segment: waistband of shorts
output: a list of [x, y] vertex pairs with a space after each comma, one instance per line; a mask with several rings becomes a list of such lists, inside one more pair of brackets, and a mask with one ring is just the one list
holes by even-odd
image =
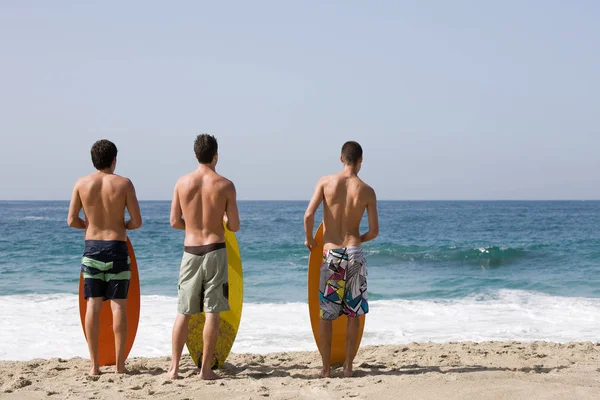
[[129, 256], [128, 251], [127, 244], [125, 241], [115, 240], [85, 240], [85, 247], [83, 256], [101, 261], [108, 262], [118, 260], [127, 260]]
[[127, 241], [117, 240], [92, 240], [86, 239], [85, 242], [86, 245], [91, 244], [89, 245], [93, 245], [104, 246], [102, 245], [111, 246], [117, 246], [124, 245], [126, 246]]
[[361, 246], [347, 246], [349, 247], [339, 248], [335, 248], [327, 250], [323, 252], [324, 255], [328, 255], [332, 253], [336, 253], [337, 254], [342, 253], [350, 256], [351, 255], [362, 254], [363, 250]]
[[226, 248], [226, 242], [220, 242], [218, 243], [214, 243], [205, 245], [197, 246], [184, 246], [184, 252], [194, 255], [199, 256], [203, 256], [211, 252]]

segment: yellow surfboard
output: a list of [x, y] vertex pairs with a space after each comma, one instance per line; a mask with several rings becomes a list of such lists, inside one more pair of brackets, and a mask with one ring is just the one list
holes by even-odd
[[[225, 228], [225, 240], [226, 244], [228, 261], [229, 311], [220, 313], [220, 329], [212, 365], [212, 369], [221, 368], [228, 356], [235, 340], [241, 319], [243, 299], [243, 278], [241, 257], [236, 237], [234, 233]], [[206, 316], [202, 313], [191, 316], [188, 326], [189, 330], [188, 337], [186, 344], [189, 352], [195, 364], [200, 368], [201, 366], [203, 347], [203, 330]]]
[[[320, 349], [319, 331], [320, 317], [320, 293], [319, 289], [320, 277], [320, 269], [323, 259], [323, 224], [321, 223], [315, 236], [317, 246], [311, 250], [309, 258], [308, 275], [308, 301], [311, 324], [314, 338], [319, 349]], [[333, 321], [332, 328], [333, 336], [332, 334], [331, 364], [339, 364], [345, 361], [346, 330], [347, 320], [347, 316], [343, 315]], [[360, 344], [363, 333], [365, 321], [365, 315], [360, 317], [360, 327], [359, 336], [357, 342], [357, 349]]]

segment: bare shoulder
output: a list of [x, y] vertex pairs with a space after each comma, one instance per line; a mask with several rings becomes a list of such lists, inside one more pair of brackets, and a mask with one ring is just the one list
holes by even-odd
[[188, 180], [190, 179], [190, 174], [185, 174], [187, 175], [180, 176], [177, 180], [175, 186], [178, 187], [183, 184]]
[[375, 191], [372, 187], [362, 180], [360, 180], [361, 192], [364, 194], [365, 198], [375, 198]]
[[218, 183], [223, 190], [228, 191], [235, 191], [235, 186], [233, 182], [227, 178], [221, 175], [216, 174], [218, 175], [218, 180], [217, 178]]
[[333, 174], [329, 175], [326, 175], [321, 177], [318, 182], [319, 185], [326, 185], [332, 183], [333, 183], [338, 180], [339, 180], [339, 178], [337, 174]]
[[125, 188], [131, 188], [133, 187], [133, 183], [132, 182], [129, 178], [114, 174], [113, 176], [116, 183], [122, 187]]
[[89, 178], [89, 176], [82, 176], [84, 177], [79, 177], [76, 181], [74, 185], [74, 188], [77, 189], [81, 187]]
[[93, 173], [88, 175], [78, 178], [74, 186], [76, 188], [74, 189], [79, 189], [93, 183], [94, 181], [95, 174]]
[[191, 172], [182, 176], [180, 176], [176, 182], [176, 188], [181, 188], [182, 186], [189, 185], [196, 181], [198, 178], [197, 179], [197, 174], [195, 172]]

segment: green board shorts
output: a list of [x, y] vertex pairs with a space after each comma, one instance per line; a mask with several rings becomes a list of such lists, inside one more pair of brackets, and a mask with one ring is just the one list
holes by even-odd
[[178, 287], [178, 313], [188, 315], [198, 314], [204, 312], [217, 313], [229, 310], [228, 294], [228, 266], [227, 251], [224, 243], [217, 243], [201, 246], [185, 246], [180, 268]]
[[130, 261], [127, 245], [125, 241], [110, 240], [106, 241], [102, 240], [85, 240], [85, 248], [81, 263], [80, 271], [84, 279], [84, 299], [95, 298], [102, 298], [105, 300], [121, 300], [127, 298], [131, 278]]

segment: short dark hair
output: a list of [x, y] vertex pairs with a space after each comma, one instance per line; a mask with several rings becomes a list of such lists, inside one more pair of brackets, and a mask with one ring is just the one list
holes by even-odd
[[345, 164], [352, 165], [352, 166], [357, 165], [359, 161], [362, 156], [363, 152], [362, 148], [358, 142], [352, 141], [347, 141], [342, 147], [341, 155], [343, 160]]
[[207, 164], [211, 163], [215, 155], [218, 151], [218, 144], [216, 139], [214, 136], [207, 134], [201, 134], [196, 137], [194, 144], [194, 150], [196, 157], [199, 162], [203, 164]]
[[110, 168], [113, 162], [117, 155], [118, 151], [116, 145], [112, 142], [106, 139], [102, 139], [95, 142], [91, 149], [91, 156], [94, 167], [98, 170]]

